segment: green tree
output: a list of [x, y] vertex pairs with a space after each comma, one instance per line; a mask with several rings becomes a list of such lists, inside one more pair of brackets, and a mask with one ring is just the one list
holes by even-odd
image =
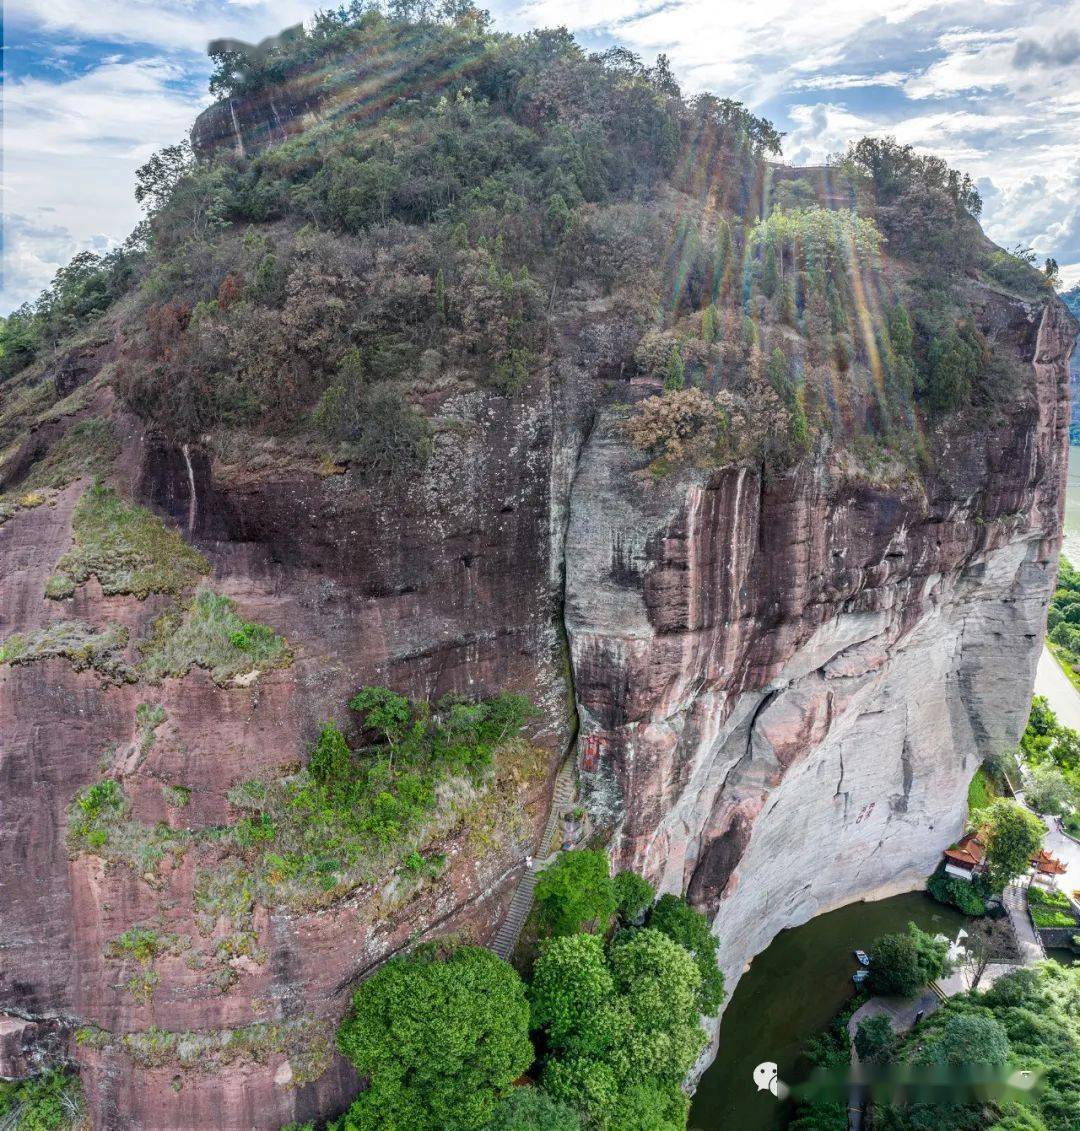
[[938, 1034], [924, 1048], [919, 1058], [927, 1062], [942, 1061], [954, 1067], [973, 1064], [1001, 1065], [1009, 1061], [1010, 1043], [1003, 1024], [996, 1017], [973, 1014], [954, 1014], [948, 1018]]
[[447, 953], [426, 946], [409, 957], [393, 959], [361, 985], [338, 1032], [338, 1046], [369, 1083], [346, 1114], [346, 1127], [360, 1131], [467, 1131], [483, 1127], [493, 1116], [496, 1103], [532, 1062], [533, 1050], [528, 1038], [529, 1010], [522, 981], [512, 967], [485, 949], [465, 946]]
[[447, 317], [447, 291], [444, 271], [440, 267], [436, 275], [434, 289], [434, 296], [436, 315], [440, 324], [445, 324]]
[[895, 1041], [895, 1035], [887, 1013], [878, 1013], [859, 1022], [854, 1039], [855, 1050], [861, 1061], [885, 1060]]
[[1054, 765], [1041, 765], [1032, 768], [1029, 781], [1025, 790], [1025, 801], [1040, 814], [1064, 815], [1076, 802], [1076, 792], [1064, 773]]
[[538, 1087], [521, 1086], [514, 1088], [508, 1096], [499, 1102], [490, 1121], [484, 1131], [583, 1131], [580, 1117], [574, 1108], [554, 1098]]
[[761, 289], [766, 296], [771, 298], [775, 293], [781, 281], [775, 240], [770, 238], [765, 241], [764, 259], [761, 274]]
[[616, 908], [616, 897], [609, 874], [606, 853], [595, 850], [576, 850], [561, 854], [553, 864], [539, 874], [535, 890], [540, 920], [544, 928], [553, 935], [569, 934], [585, 929], [605, 933]]
[[889, 316], [889, 333], [892, 346], [898, 357], [906, 358], [911, 356], [914, 340], [914, 333], [908, 313], [905, 307], [898, 303], [891, 310]]
[[709, 304], [702, 313], [701, 330], [701, 338], [706, 344], [710, 344], [715, 341], [717, 333], [717, 321], [715, 308]]
[[149, 160], [137, 169], [135, 175], [136, 186], [134, 194], [136, 201], [150, 212], [158, 211], [166, 205], [182, 181], [191, 173], [194, 163], [194, 156], [189, 142], [185, 140], [178, 144], [166, 146], [152, 155]]
[[611, 880], [620, 919], [625, 923], [637, 924], [642, 920], [647, 910], [651, 907], [655, 894], [653, 887], [642, 877], [631, 871], [627, 870], [619, 873]]
[[788, 277], [781, 282], [779, 294], [779, 315], [782, 322], [786, 325], [795, 327], [797, 318], [797, 311], [794, 282]]
[[648, 926], [661, 932], [677, 943], [693, 956], [701, 977], [698, 998], [698, 1007], [701, 1013], [711, 1017], [718, 1013], [724, 997], [724, 979], [715, 959], [719, 941], [712, 933], [707, 918], [689, 905], [685, 899], [671, 894], [665, 894], [654, 905], [648, 920]]
[[647, 1076], [679, 1080], [690, 1067], [704, 1043], [704, 1033], [698, 1021], [698, 993], [702, 978], [692, 956], [663, 932], [646, 927], [616, 941], [611, 949], [609, 961], [616, 987], [629, 1018], [629, 1032], [619, 1044], [619, 1053], [629, 1061], [631, 1074], [637, 1079]]
[[1000, 798], [983, 812], [983, 830], [987, 852], [988, 877], [992, 890], [1000, 891], [1015, 878], [1026, 873], [1032, 858], [1040, 849], [1046, 830], [1041, 821], [1015, 802]]
[[982, 370], [982, 354], [970, 330], [963, 333], [954, 329], [943, 337], [937, 338], [931, 343], [928, 353], [929, 373], [926, 384], [926, 396], [928, 404], [934, 412], [945, 414], [953, 411], [969, 401], [974, 385]]
[[685, 1108], [674, 1093], [706, 1041], [698, 1022], [697, 997], [701, 977], [692, 958], [685, 950], [662, 933], [648, 928], [619, 935], [606, 957], [602, 940], [592, 935], [568, 935], [542, 942], [530, 992], [533, 1026], [541, 1030], [547, 1055], [540, 1081], [549, 1093], [578, 1107], [597, 1131], [685, 1126]]
[[332, 789], [338, 789], [348, 782], [351, 763], [351, 752], [343, 735], [332, 720], [323, 725], [316, 742], [311, 751], [308, 768], [314, 780], [323, 786]]
[[399, 746], [407, 737], [411, 729], [413, 718], [411, 705], [407, 698], [386, 688], [380, 687], [365, 687], [348, 701], [350, 709], [362, 715], [365, 727], [372, 729], [393, 749]]
[[882, 936], [875, 941], [869, 952], [872, 987], [876, 993], [887, 995], [912, 996], [923, 984], [915, 941], [907, 934], [895, 933]]
[[85, 1126], [86, 1120], [83, 1099], [78, 1077], [65, 1070], [55, 1069], [40, 1075], [12, 1081], [0, 1080], [0, 1127], [12, 1131], [64, 1131]]
[[951, 967], [948, 955], [949, 945], [947, 941], [921, 930], [916, 924], [908, 922], [908, 934], [915, 945], [920, 976], [923, 984], [928, 984], [949, 973]]
[[614, 995], [615, 983], [606, 961], [602, 940], [595, 935], [569, 934], [540, 942], [540, 950], [529, 991], [532, 1028], [544, 1029], [549, 1045], [560, 1050], [571, 1049], [589, 1055], [602, 1054], [611, 1037], [609, 1018], [603, 1015]]
[[664, 389], [668, 391], [675, 391], [685, 388], [685, 366], [678, 346], [672, 346], [668, 359], [665, 374]]
[[620, 1131], [685, 1131], [689, 1109], [689, 1099], [678, 1082], [670, 1081], [664, 1084], [650, 1081], [632, 1085], [620, 1092], [613, 1109], [612, 1126]]

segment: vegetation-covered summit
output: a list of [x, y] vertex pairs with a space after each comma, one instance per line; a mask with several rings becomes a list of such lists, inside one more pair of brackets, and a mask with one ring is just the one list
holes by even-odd
[[649, 66], [623, 48], [589, 54], [564, 29], [500, 35], [469, 2], [438, 5], [356, 3], [319, 15], [257, 58], [218, 48], [211, 89], [239, 111], [240, 132], [227, 143], [168, 146], [139, 171], [136, 193], [148, 216], [124, 246], [106, 256], [78, 255], [36, 304], [10, 315], [0, 331], [1, 366], [15, 405], [0, 420], [8, 438], [50, 402], [48, 367], [73, 340], [116, 338], [115, 389], [146, 422], [180, 441], [236, 429], [300, 438], [372, 475], [407, 474], [426, 460], [437, 425], [425, 396], [466, 383], [517, 396], [567, 352], [596, 378], [653, 381], [657, 397], [638, 411], [627, 439], [659, 463], [752, 461], [781, 467], [805, 453], [817, 437], [879, 444], [904, 457], [921, 454], [924, 422], [1014, 395], [1016, 374], [979, 329], [965, 288], [968, 275], [1037, 300], [1049, 289], [1025, 260], [992, 249], [975, 222], [980, 200], [969, 178], [890, 140], [861, 141], [821, 176], [776, 169], [781, 135], [738, 103], [706, 93], [685, 98], [664, 56]]

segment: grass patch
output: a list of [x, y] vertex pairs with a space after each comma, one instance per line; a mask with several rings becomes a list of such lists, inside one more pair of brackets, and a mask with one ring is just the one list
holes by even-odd
[[81, 1087], [78, 1077], [69, 1071], [58, 1069], [28, 1079], [11, 1081], [0, 1080], [0, 1127], [7, 1131], [59, 1131], [80, 1129], [86, 1126], [86, 1114]]
[[294, 659], [286, 641], [267, 626], [243, 620], [232, 600], [203, 586], [196, 593], [188, 609], [182, 614], [167, 614], [159, 620], [151, 638], [143, 650], [142, 671], [154, 682], [168, 676], [183, 677], [195, 666], [209, 670], [214, 681], [221, 684], [238, 675], [288, 666]]
[[70, 595], [77, 585], [96, 575], [105, 595], [128, 594], [144, 599], [154, 593], [179, 594], [195, 584], [200, 576], [210, 571], [205, 558], [186, 543], [178, 532], [170, 529], [157, 517], [141, 507], [126, 502], [98, 480], [84, 493], [75, 510], [73, 520], [74, 545], [60, 560], [46, 587], [46, 597], [60, 598]]
[[994, 785], [983, 766], [980, 765], [970, 783], [968, 790], [968, 807], [969, 815], [979, 810], [987, 808], [996, 799], [997, 795]]
[[232, 1029], [193, 1031], [170, 1031], [155, 1027], [122, 1035], [113, 1034], [97, 1026], [85, 1026], [76, 1032], [77, 1044], [100, 1049], [119, 1047], [136, 1066], [146, 1069], [174, 1066], [184, 1070], [212, 1073], [232, 1064], [246, 1062], [265, 1063], [270, 1054], [285, 1054], [293, 1070], [292, 1086], [299, 1087], [320, 1077], [331, 1064], [333, 1053], [330, 1028], [326, 1022], [310, 1018], [280, 1022], [259, 1022]]
[[177, 956], [191, 949], [191, 937], [168, 932], [159, 932], [155, 929], [136, 925], [130, 928], [111, 941], [105, 951], [106, 957], [121, 960], [134, 960], [141, 968], [132, 973], [124, 985], [128, 992], [137, 1003], [150, 1004], [160, 979], [156, 971], [152, 968], [157, 958], [164, 955]]
[[[353, 751], [333, 722], [324, 726], [306, 767], [288, 776], [247, 781], [229, 792], [230, 803], [243, 815], [222, 835], [249, 864], [240, 876], [241, 890], [268, 905], [284, 904], [299, 908], [328, 902], [400, 865], [405, 881], [430, 878], [439, 871], [422, 854], [433, 839], [463, 825], [474, 833], [473, 820], [484, 824], [483, 813], [492, 795], [499, 795], [498, 781], [512, 780], [515, 794], [529, 772], [531, 747], [517, 738], [532, 710], [521, 696], [503, 695], [479, 704], [446, 699], [436, 707], [411, 702], [384, 689], [370, 688], [352, 701], [364, 715], [365, 732], [377, 734], [379, 741]], [[499, 773], [491, 772], [498, 751]]]
[[186, 787], [178, 785], [162, 785], [162, 794], [166, 804], [173, 808], [184, 808], [189, 804], [191, 796], [191, 790]]
[[73, 423], [40, 461], [34, 464], [18, 490], [25, 492], [50, 488], [58, 489], [79, 478], [106, 475], [121, 449], [110, 423], [98, 418], [90, 418]]
[[68, 847], [72, 853], [87, 852], [109, 861], [126, 864], [141, 875], [153, 874], [168, 853], [179, 858], [191, 845], [191, 834], [170, 828], [162, 822], [151, 826], [130, 818], [131, 804], [119, 782], [112, 779], [105, 779], [79, 792], [68, 807]]
[[136, 707], [135, 719], [138, 730], [138, 747], [140, 755], [145, 755], [153, 744], [156, 730], [165, 722], [166, 712], [160, 704], [141, 703]]
[[112, 940], [106, 949], [106, 955], [111, 958], [124, 959], [132, 959], [144, 966], [151, 965], [161, 955], [177, 955], [190, 948], [192, 942], [188, 936], [167, 932], [160, 932], [155, 929], [136, 925], [130, 928]]
[[111, 625], [100, 631], [83, 621], [56, 621], [42, 628], [26, 633], [16, 633], [6, 639], [0, 647], [0, 663], [24, 664], [60, 657], [68, 660], [77, 671], [92, 669], [111, 682], [137, 682], [137, 673], [123, 660], [123, 652], [128, 640], [127, 630], [123, 626]]
[[1033, 921], [1037, 927], [1073, 927], [1078, 924], [1067, 896], [1063, 892], [1049, 891], [1029, 885], [1027, 899]]

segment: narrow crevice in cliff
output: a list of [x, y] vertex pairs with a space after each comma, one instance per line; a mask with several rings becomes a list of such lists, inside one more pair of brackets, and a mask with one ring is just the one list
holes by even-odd
[[744, 758], [740, 761], [752, 761], [753, 757], [752, 745], [755, 727], [759, 718], [778, 695], [778, 691], [774, 690], [766, 693], [755, 708], [749, 721]]
[[580, 715], [572, 652], [566, 614], [568, 574], [567, 547], [573, 509], [573, 500], [584, 451], [589, 444], [596, 429], [599, 412], [594, 409], [589, 416], [574, 456], [574, 466], [569, 478], [566, 496], [565, 519], [562, 526], [559, 553], [556, 594], [556, 606], [554, 611], [555, 627], [563, 660], [564, 676], [569, 703], [570, 732], [563, 760], [573, 755], [580, 729]]

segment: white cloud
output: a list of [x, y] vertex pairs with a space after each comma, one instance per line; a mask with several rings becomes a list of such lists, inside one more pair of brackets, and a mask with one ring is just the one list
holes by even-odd
[[785, 158], [792, 163], [802, 165], [823, 163], [829, 155], [845, 150], [849, 141], [859, 138], [873, 131], [874, 123], [869, 119], [853, 114], [841, 106], [829, 102], [792, 107], [790, 115], [796, 126], [784, 140]]
[[794, 91], [810, 91], [814, 90], [833, 91], [873, 86], [880, 87], [900, 87], [910, 78], [906, 73], [897, 71], [888, 71], [880, 74], [825, 74], [806, 79], [798, 80], [788, 84], [788, 89]]
[[40, 78], [8, 79], [5, 85], [4, 160], [5, 248], [4, 310], [35, 296], [50, 279], [57, 266], [77, 250], [121, 241], [140, 216], [133, 198], [134, 171], [155, 149], [181, 139], [204, 100], [173, 86], [183, 72], [176, 63], [158, 57], [131, 62], [106, 64], [77, 77], [51, 83]]
[[257, 40], [311, 16], [318, 5], [316, 0], [254, 0], [248, 4], [232, 0], [28, 0], [6, 0], [5, 19], [9, 26], [29, 25], [54, 34], [74, 34], [81, 38], [129, 44], [145, 44], [161, 49], [203, 53], [209, 40], [221, 36], [233, 36]]

